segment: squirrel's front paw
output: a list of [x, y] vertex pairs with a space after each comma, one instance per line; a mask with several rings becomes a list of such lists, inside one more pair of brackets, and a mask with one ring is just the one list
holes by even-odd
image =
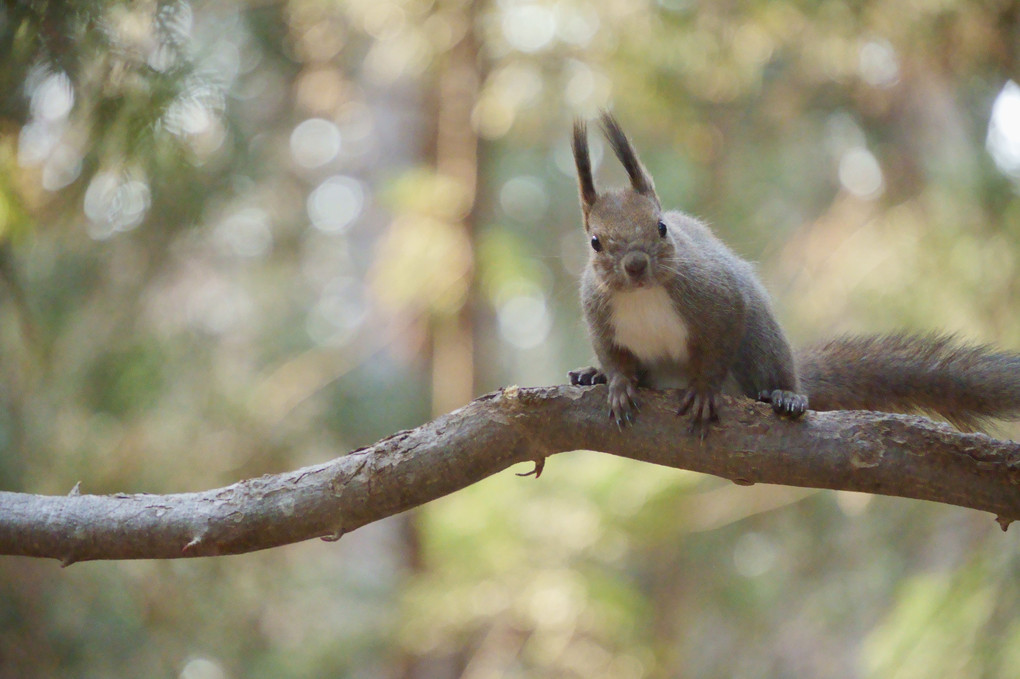
[[608, 399], [610, 410], [610, 417], [615, 420], [617, 425], [622, 428], [632, 423], [638, 409], [636, 401], [636, 387], [634, 381], [621, 375], [615, 375], [609, 382], [609, 395]]
[[690, 413], [692, 430], [705, 426], [711, 422], [718, 420], [716, 400], [716, 392], [707, 390], [690, 387], [683, 394], [677, 415], [682, 415]]
[[607, 384], [607, 377], [603, 372], [594, 367], [587, 367], [571, 371], [568, 374], [570, 380], [570, 384], [574, 386], [590, 386], [598, 384]]
[[763, 391], [759, 393], [758, 400], [772, 404], [774, 412], [781, 415], [785, 415], [796, 418], [804, 414], [808, 407], [808, 400], [807, 396], [790, 391], [777, 389], [770, 391]]

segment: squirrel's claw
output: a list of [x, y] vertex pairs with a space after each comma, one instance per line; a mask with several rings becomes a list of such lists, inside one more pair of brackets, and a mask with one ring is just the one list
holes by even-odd
[[603, 372], [594, 367], [587, 367], [567, 372], [572, 386], [590, 386], [598, 384], [607, 384], [607, 377]]
[[691, 432], [700, 429], [704, 437], [704, 429], [710, 423], [719, 419], [717, 410], [716, 395], [713, 391], [704, 391], [691, 387], [684, 392], [677, 414], [682, 415], [690, 413], [691, 419]]
[[775, 413], [795, 418], [802, 416], [808, 407], [808, 400], [807, 396], [790, 391], [777, 389], [771, 391], [765, 390], [759, 393], [758, 400], [771, 404]]
[[636, 407], [632, 400], [625, 405], [623, 403], [616, 405], [610, 405], [609, 418], [614, 419], [618, 428], [623, 429], [634, 423], [634, 414]]
[[636, 388], [632, 380], [621, 376], [615, 376], [609, 384], [609, 395], [608, 400], [610, 408], [610, 417], [616, 421], [617, 426], [621, 429], [634, 423], [634, 414], [638, 411], [636, 399]]

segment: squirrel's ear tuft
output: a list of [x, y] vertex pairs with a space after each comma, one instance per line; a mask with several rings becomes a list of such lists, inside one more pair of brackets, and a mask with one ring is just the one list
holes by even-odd
[[592, 174], [587, 138], [586, 123], [580, 119], [575, 119], [573, 127], [572, 148], [578, 175], [579, 191], [582, 210], [587, 227], [587, 216], [597, 197]]
[[629, 140], [613, 116], [607, 111], [602, 111], [600, 119], [606, 137], [630, 178], [633, 189], [638, 193], [653, 199], [658, 202], [652, 178], [638, 158]]

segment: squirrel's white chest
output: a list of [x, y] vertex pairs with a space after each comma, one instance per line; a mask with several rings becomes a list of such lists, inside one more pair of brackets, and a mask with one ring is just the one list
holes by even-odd
[[614, 293], [611, 298], [611, 320], [616, 344], [629, 350], [641, 361], [651, 363], [666, 360], [686, 362], [688, 333], [686, 325], [674, 308], [665, 289], [659, 285], [630, 291]]

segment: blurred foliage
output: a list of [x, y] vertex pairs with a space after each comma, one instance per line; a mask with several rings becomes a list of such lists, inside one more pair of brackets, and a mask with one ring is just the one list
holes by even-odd
[[[4, 490], [64, 494], [80, 479], [84, 492], [179, 492], [321, 461], [428, 419], [453, 371], [469, 366], [476, 394], [507, 384], [555, 383], [592, 356], [578, 314], [576, 279], [585, 257], [567, 134], [571, 118], [611, 106], [634, 138], [665, 202], [706, 218], [738, 252], [757, 261], [796, 339], [901, 328], [953, 330], [968, 338], [1020, 348], [1020, 318], [1012, 310], [1020, 288], [1020, 2], [713, 2], [694, 0], [297, 0], [207, 3], [182, 0], [32, 1], [0, 6], [0, 469]], [[335, 544], [303, 544], [226, 560], [57, 565], [16, 559], [0, 561], [0, 674], [5, 676], [352, 677], [1013, 677], [1020, 666], [1020, 549], [986, 515], [916, 502], [784, 488], [737, 488], [717, 480], [581, 452], [552, 458], [539, 482], [502, 474], [408, 516], [362, 528]], [[622, 182], [620, 169], [607, 162], [599, 180]]]

